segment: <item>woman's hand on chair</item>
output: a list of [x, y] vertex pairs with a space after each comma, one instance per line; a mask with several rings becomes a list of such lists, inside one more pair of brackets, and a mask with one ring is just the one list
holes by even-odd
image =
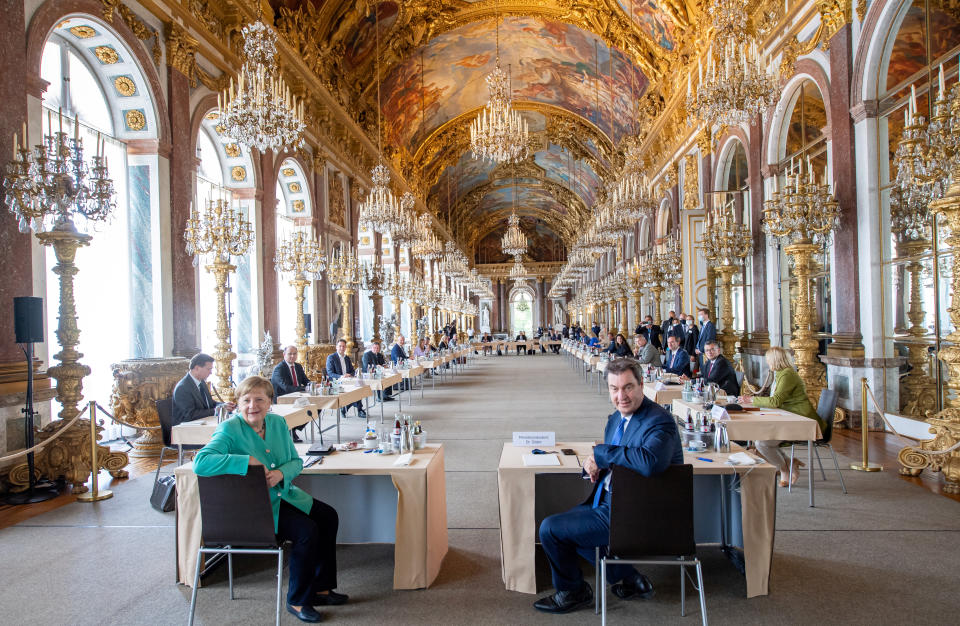
[[269, 487], [273, 487], [282, 481], [284, 477], [282, 472], [279, 470], [270, 470], [266, 472], [267, 483]]

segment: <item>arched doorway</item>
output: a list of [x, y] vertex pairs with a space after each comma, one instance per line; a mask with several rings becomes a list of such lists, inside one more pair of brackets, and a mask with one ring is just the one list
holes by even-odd
[[533, 291], [527, 284], [515, 286], [512, 290], [509, 297], [510, 309], [509, 313], [510, 331], [510, 336], [515, 337], [523, 330], [530, 338], [533, 333], [533, 322], [535, 314], [535, 303]]

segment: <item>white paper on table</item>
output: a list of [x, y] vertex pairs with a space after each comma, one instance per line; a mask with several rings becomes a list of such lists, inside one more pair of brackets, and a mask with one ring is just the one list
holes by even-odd
[[408, 466], [412, 464], [413, 460], [413, 453], [407, 453], [400, 456], [394, 461], [393, 466]]
[[722, 421], [731, 420], [730, 416], [727, 410], [723, 407], [715, 404], [711, 409], [711, 413], [712, 417], [716, 420]]
[[545, 454], [541, 455], [529, 454], [525, 454], [523, 457], [524, 466], [529, 467], [561, 466], [560, 460], [556, 454]]
[[310, 406], [309, 398], [301, 396], [301, 397], [296, 398], [293, 404], [297, 407], [305, 407]]
[[654, 387], [654, 391], [661, 391], [666, 389], [666, 385], [661, 381], [656, 382], [656, 383]]

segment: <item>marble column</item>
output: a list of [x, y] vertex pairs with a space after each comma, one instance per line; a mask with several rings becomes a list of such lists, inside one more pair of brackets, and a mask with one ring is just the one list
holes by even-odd
[[269, 331], [275, 342], [279, 339], [279, 299], [278, 274], [273, 269], [273, 261], [276, 251], [276, 229], [277, 197], [276, 193], [277, 173], [274, 164], [275, 154], [271, 151], [259, 154], [259, 177], [261, 192], [261, 217], [262, 249], [261, 267], [266, 269], [262, 272], [263, 324], [265, 331]]
[[[324, 249], [328, 244], [325, 216], [326, 212], [326, 182], [325, 173], [326, 165], [324, 159], [315, 157], [313, 163], [313, 173], [312, 177], [313, 185], [312, 225]], [[314, 304], [313, 308], [314, 343], [319, 344], [333, 340], [328, 337], [329, 327], [328, 300], [331, 292], [329, 284], [326, 278], [326, 272], [322, 272], [320, 279], [314, 282], [315, 288], [313, 292]]]
[[499, 293], [500, 278], [494, 279], [493, 290], [494, 294], [491, 309], [491, 318], [490, 320], [491, 332], [497, 332], [500, 328], [500, 291]]
[[830, 63], [830, 132], [832, 147], [832, 175], [834, 195], [840, 210], [840, 224], [834, 235], [833, 257], [832, 314], [836, 326], [832, 329], [834, 342], [827, 347], [830, 356], [847, 357], [863, 357], [864, 351], [860, 326], [858, 258], [859, 238], [857, 214], [856, 163], [854, 147], [854, 126], [850, 111], [852, 105], [850, 97], [852, 46], [852, 25], [847, 23], [831, 38], [828, 52]]
[[749, 134], [750, 140], [746, 146], [748, 163], [748, 183], [750, 188], [751, 230], [753, 243], [752, 264], [752, 328], [745, 351], [757, 354], [769, 347], [768, 311], [766, 289], [766, 256], [767, 246], [761, 223], [764, 194], [764, 175], [762, 170], [764, 141], [762, 117], [758, 114], [752, 121]]
[[[41, 97], [46, 85], [38, 75], [24, 76], [26, 61], [25, 11], [23, 2], [7, 2], [5, 6], [5, 19], [0, 22], [0, 80], [4, 90], [4, 97], [0, 103], [0, 148], [8, 160], [13, 153], [13, 134], [21, 134], [22, 125], [27, 119], [27, 96]], [[0, 275], [0, 306], [3, 313], [0, 317], [0, 368], [5, 372], [16, 370], [16, 379], [26, 379], [23, 353], [15, 342], [12, 298], [33, 295], [32, 265], [32, 234], [20, 234], [17, 220], [11, 212], [5, 208], [0, 213], [0, 265], [5, 269]], [[37, 143], [38, 133], [29, 133], [30, 143]]]
[[168, 89], [168, 101], [171, 135], [170, 170], [170, 205], [172, 250], [167, 251], [171, 255], [172, 287], [173, 355], [189, 357], [199, 351], [199, 342], [197, 322], [198, 303], [196, 297], [197, 270], [193, 265], [193, 257], [186, 252], [183, 237], [184, 228], [189, 217], [191, 203], [194, 198], [194, 182], [196, 170], [196, 152], [191, 137], [190, 85], [188, 77], [172, 64], [167, 66]]

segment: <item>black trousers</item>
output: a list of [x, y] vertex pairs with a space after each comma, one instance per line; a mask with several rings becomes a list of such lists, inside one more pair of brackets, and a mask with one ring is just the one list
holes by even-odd
[[519, 355], [521, 350], [522, 350], [524, 354], [527, 354], [527, 348], [524, 344], [523, 346], [518, 345], [517, 348], [517, 355]]
[[278, 537], [282, 540], [290, 540], [292, 544], [289, 565], [289, 579], [287, 601], [292, 606], [313, 606], [315, 593], [337, 588], [336, 542], [339, 522], [337, 511], [326, 504], [315, 499], [309, 515], [286, 502], [281, 501], [278, 519]]

